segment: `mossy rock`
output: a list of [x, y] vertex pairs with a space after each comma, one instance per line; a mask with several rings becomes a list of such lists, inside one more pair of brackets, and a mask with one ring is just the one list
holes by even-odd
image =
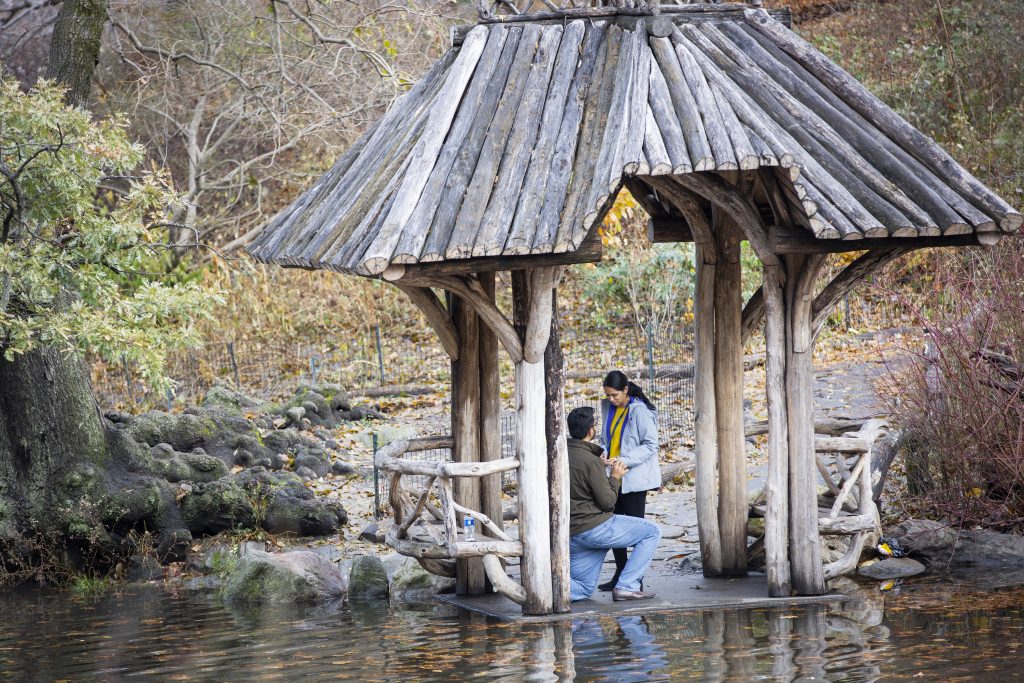
[[420, 603], [431, 601], [434, 595], [454, 590], [455, 584], [455, 579], [437, 576], [426, 571], [418, 562], [411, 558], [407, 559], [395, 572], [389, 588], [389, 597], [392, 602]]
[[343, 575], [337, 566], [313, 552], [303, 551], [275, 554], [258, 551], [248, 551], [230, 572], [224, 585], [224, 598], [230, 602], [251, 604], [282, 603], [317, 604], [339, 599], [345, 595], [345, 583]]
[[128, 431], [136, 441], [153, 446], [160, 443], [168, 443], [177, 451], [188, 451], [215, 435], [217, 425], [214, 419], [208, 415], [182, 414], [170, 414], [158, 411], [150, 411], [135, 418], [128, 427]]
[[354, 558], [348, 585], [350, 600], [384, 600], [388, 597], [389, 584], [387, 572], [383, 562], [375, 555], [361, 555]]
[[181, 502], [181, 512], [186, 526], [194, 534], [214, 534], [234, 528], [253, 528], [256, 523], [256, 502], [251, 492], [247, 491], [237, 479], [225, 477], [212, 482], [196, 484], [188, 495]]
[[261, 406], [261, 402], [248, 396], [226, 384], [222, 382], [216, 382], [213, 387], [208, 390], [200, 406], [207, 409], [217, 409], [229, 412], [238, 413], [257, 408]]

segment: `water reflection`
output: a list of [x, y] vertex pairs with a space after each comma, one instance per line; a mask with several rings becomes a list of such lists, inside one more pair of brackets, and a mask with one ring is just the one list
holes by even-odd
[[1011, 679], [1018, 674], [1023, 657], [1024, 591], [989, 593], [953, 584], [907, 586], [899, 596], [868, 590], [847, 602], [805, 607], [598, 617], [539, 624], [509, 624], [439, 606], [394, 610], [375, 605], [331, 606], [317, 609], [229, 607], [213, 594], [177, 592], [157, 587], [134, 588], [85, 602], [57, 592], [25, 591], [0, 593], [0, 680], [156, 680], [279, 681], [283, 680], [442, 681], [474, 678], [492, 681], [854, 681]]

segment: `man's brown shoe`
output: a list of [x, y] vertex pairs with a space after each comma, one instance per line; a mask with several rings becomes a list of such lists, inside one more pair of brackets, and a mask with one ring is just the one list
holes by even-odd
[[612, 592], [613, 601], [642, 600], [651, 599], [656, 597], [656, 594], [650, 592], [638, 591], [630, 591], [615, 589]]

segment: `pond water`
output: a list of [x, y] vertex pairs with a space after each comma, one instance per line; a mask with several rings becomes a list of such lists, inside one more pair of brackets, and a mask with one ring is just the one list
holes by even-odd
[[519, 624], [495, 621], [440, 605], [398, 609], [372, 604], [313, 609], [228, 607], [213, 593], [176, 590], [157, 585], [125, 587], [90, 600], [66, 592], [23, 589], [0, 594], [0, 681], [268, 681], [327, 680], [382, 681], [670, 681], [902, 681], [1009, 681], [1024, 676], [1024, 589], [989, 591], [966, 584], [931, 580], [881, 594], [872, 585], [848, 602], [797, 608], [734, 610], [593, 618], [546, 624]]

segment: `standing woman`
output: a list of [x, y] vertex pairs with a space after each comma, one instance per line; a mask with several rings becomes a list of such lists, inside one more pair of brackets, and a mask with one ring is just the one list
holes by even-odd
[[[629, 381], [624, 373], [616, 370], [609, 373], [602, 382], [606, 398], [600, 403], [603, 420], [601, 443], [604, 447], [609, 461], [620, 460], [629, 468], [622, 479], [620, 491], [614, 510], [615, 514], [644, 518], [645, 512], [647, 491], [660, 489], [662, 483], [658, 454], [659, 445], [655, 407], [639, 386]], [[615, 576], [609, 581], [597, 587], [603, 591], [612, 591], [627, 561], [627, 548], [614, 548], [613, 552], [616, 566]]]

